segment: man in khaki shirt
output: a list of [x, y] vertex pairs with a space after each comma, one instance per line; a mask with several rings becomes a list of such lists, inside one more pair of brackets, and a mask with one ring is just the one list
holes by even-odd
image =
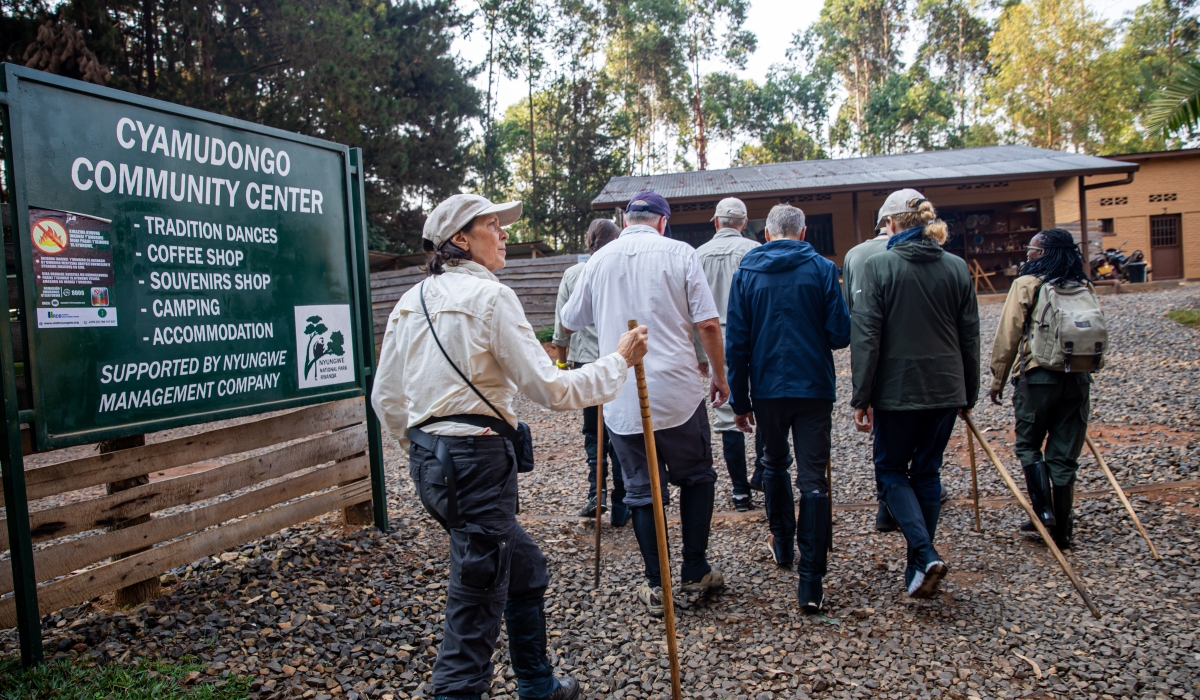
[[[759, 246], [757, 242], [742, 235], [748, 224], [748, 214], [745, 204], [738, 198], [725, 198], [718, 203], [713, 219], [717, 231], [712, 239], [699, 247], [696, 251], [713, 295], [719, 315], [722, 337], [726, 337], [726, 317], [732, 279], [746, 253]], [[747, 475], [746, 447], [744, 434], [735, 426], [732, 408], [727, 403], [713, 409], [716, 417], [712, 428], [721, 434], [723, 453], [733, 492], [733, 503], [737, 511], [744, 512], [753, 508], [750, 482]], [[708, 359], [699, 343], [696, 343], [697, 355], [703, 366], [708, 364]], [[711, 373], [724, 372], [725, 368], [712, 366]], [[760, 458], [762, 449], [755, 449]]]

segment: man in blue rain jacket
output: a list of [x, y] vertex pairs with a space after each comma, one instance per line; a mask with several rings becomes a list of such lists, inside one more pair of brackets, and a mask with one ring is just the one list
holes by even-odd
[[[791, 567], [796, 546], [800, 550], [798, 596], [803, 610], [813, 614], [821, 609], [830, 529], [831, 503], [825, 469], [831, 450], [832, 407], [836, 398], [833, 351], [850, 345], [850, 317], [840, 289], [837, 268], [804, 240], [806, 232], [804, 212], [787, 204], [773, 207], [766, 221], [767, 243], [747, 253], [733, 279], [727, 313], [726, 355], [732, 404], [738, 427], [749, 432], [756, 421], [762, 432], [764, 447], [764, 497], [771, 534], [768, 546], [777, 565]], [[788, 469], [792, 461], [788, 443], [789, 433], [793, 439], [797, 469], [796, 486], [800, 490], [799, 527]]]

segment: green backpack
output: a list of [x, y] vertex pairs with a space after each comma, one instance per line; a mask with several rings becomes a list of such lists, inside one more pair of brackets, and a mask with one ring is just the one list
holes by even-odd
[[1103, 368], [1105, 354], [1108, 349], [1108, 337], [1106, 321], [1094, 289], [1088, 284], [1070, 283], [1061, 286], [1053, 283], [1042, 283], [1035, 293], [1035, 303], [1026, 324], [1026, 337], [1032, 358], [1043, 368], [1065, 372], [1092, 372]]

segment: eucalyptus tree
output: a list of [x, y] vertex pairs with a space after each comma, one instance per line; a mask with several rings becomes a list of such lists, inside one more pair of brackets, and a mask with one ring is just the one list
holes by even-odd
[[1079, 0], [1030, 0], [1005, 8], [990, 46], [993, 71], [984, 90], [998, 116], [1011, 126], [1010, 137], [1043, 148], [1093, 153], [1107, 152], [1120, 138], [1121, 132], [1132, 120], [1126, 97], [1131, 87], [1112, 44], [1115, 30]]
[[691, 72], [693, 135], [698, 170], [707, 170], [707, 142], [703, 90], [704, 76], [701, 72], [701, 61], [717, 58], [730, 66], [744, 70], [748, 56], [756, 49], [757, 39], [753, 33], [744, 29], [749, 0], [683, 0], [685, 16], [684, 27], [688, 65]]

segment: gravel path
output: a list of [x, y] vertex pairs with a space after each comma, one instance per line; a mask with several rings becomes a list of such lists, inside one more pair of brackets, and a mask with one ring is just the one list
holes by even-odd
[[[1195, 638], [1200, 626], [1197, 529], [1200, 513], [1200, 334], [1163, 318], [1171, 308], [1200, 308], [1200, 288], [1187, 286], [1168, 292], [1103, 298], [1117, 347], [1093, 391], [1093, 433], [1123, 485], [1192, 482], [1132, 498], [1163, 559], [1155, 563], [1112, 496], [1080, 498], [1075, 550], [1068, 556], [1105, 615], [1094, 621], [1043, 546], [1023, 539], [1016, 529], [1023, 519], [1015, 505], [983, 508], [983, 533], [975, 533], [970, 508], [958, 502], [945, 509], [937, 545], [952, 569], [939, 599], [913, 602], [902, 595], [903, 537], [874, 533], [871, 507], [837, 509], [825, 615], [808, 619], [795, 609], [795, 573], [774, 568], [761, 544], [767, 530], [761, 512], [717, 514], [709, 559], [726, 574], [728, 589], [716, 599], [682, 602], [677, 619], [686, 696], [707, 698], [882, 697], [1134, 697], [1195, 698], [1200, 667]], [[166, 574], [167, 590], [159, 600], [132, 611], [114, 611], [104, 599], [44, 617], [47, 651], [97, 661], [193, 654], [208, 662], [209, 681], [234, 673], [257, 675], [254, 686], [261, 697], [396, 698], [427, 696], [445, 593], [446, 537], [421, 510], [407, 476], [406, 459], [390, 444], [386, 451], [393, 534], [345, 529], [333, 514]], [[643, 698], [667, 696], [669, 677], [661, 622], [645, 616], [631, 598], [642, 569], [631, 529], [604, 528], [604, 573], [600, 590], [592, 590], [592, 531], [573, 517], [586, 492], [578, 414], [557, 415], [526, 402], [521, 409], [536, 435], [539, 469], [521, 483], [522, 523], [547, 554], [553, 575], [548, 600], [553, 662], [585, 683], [587, 697]], [[834, 427], [835, 501], [843, 506], [874, 501], [868, 439], [854, 431], [843, 401]], [[1012, 471], [1011, 406], [980, 405], [976, 420]], [[943, 477], [953, 498], [970, 495], [970, 475], [961, 430], [952, 443]], [[491, 698], [517, 697], [502, 640]], [[1004, 498], [1008, 493], [980, 452], [979, 473], [983, 498]], [[1083, 462], [1081, 492], [1108, 488], [1091, 458]], [[1000, 306], [982, 306], [986, 361]], [[840, 396], [849, 395], [848, 353], [837, 354]], [[0, 632], [0, 653], [15, 653], [15, 632]], [[728, 482], [721, 476], [717, 510], [729, 510]]]

